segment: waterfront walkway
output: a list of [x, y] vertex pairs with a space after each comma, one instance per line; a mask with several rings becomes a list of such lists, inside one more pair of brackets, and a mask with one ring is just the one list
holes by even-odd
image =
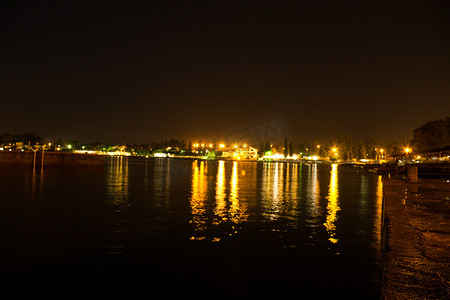
[[449, 263], [450, 257], [450, 183], [445, 180], [421, 180], [415, 183], [400, 179], [386, 179], [384, 183], [386, 219], [388, 225], [387, 244], [384, 262], [384, 283], [383, 298], [388, 299], [450, 299], [450, 267]]

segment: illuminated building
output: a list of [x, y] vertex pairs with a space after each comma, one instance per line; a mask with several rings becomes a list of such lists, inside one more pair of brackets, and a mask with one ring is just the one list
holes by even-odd
[[245, 145], [243, 146], [245, 147], [238, 147], [234, 153], [234, 158], [242, 160], [256, 160], [258, 157], [258, 150], [255, 148]]

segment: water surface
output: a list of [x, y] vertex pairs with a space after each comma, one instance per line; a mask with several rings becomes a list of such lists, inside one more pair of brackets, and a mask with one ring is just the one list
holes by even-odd
[[288, 295], [345, 296], [359, 298], [376, 298], [378, 294], [380, 229], [382, 192], [381, 176], [351, 167], [323, 164], [307, 164], [124, 158], [111, 158], [105, 169], [47, 169], [34, 173], [26, 169], [0, 169], [1, 203], [2, 283], [11, 290], [58, 297], [62, 295], [78, 297], [89, 295], [207, 298], [235, 298], [241, 296], [279, 296]]

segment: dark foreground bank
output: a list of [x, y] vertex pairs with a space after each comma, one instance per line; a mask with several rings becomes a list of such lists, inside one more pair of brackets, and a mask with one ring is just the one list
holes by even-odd
[[421, 180], [415, 183], [400, 179], [386, 179], [384, 183], [386, 217], [385, 221], [388, 226], [386, 251], [384, 261], [383, 298], [388, 299], [448, 299], [450, 292], [450, 269], [449, 265], [450, 243], [450, 183], [445, 180]]

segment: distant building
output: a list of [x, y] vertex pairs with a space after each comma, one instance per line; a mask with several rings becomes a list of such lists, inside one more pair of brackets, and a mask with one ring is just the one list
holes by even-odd
[[234, 157], [238, 159], [246, 160], [256, 160], [258, 157], [258, 150], [255, 148], [248, 146], [243, 147], [237, 148], [235, 152], [234, 153]]

